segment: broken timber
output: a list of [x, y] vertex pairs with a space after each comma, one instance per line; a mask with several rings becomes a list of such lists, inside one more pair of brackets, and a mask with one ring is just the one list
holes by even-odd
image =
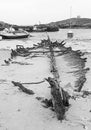
[[59, 78], [58, 69], [57, 71], [56, 62], [55, 60], [53, 48], [51, 44], [50, 38], [48, 37], [49, 46], [50, 54], [50, 59], [51, 67], [51, 71], [53, 74], [54, 78], [48, 77], [48, 79], [46, 79], [50, 85], [51, 86], [51, 90], [52, 100], [54, 111], [56, 112], [57, 116], [57, 117], [59, 120], [63, 120], [64, 119], [65, 111], [66, 110], [65, 107], [69, 106], [68, 96], [67, 92], [66, 92], [60, 87]]
[[34, 93], [32, 90], [25, 88], [22, 84], [18, 82], [13, 81], [11, 82], [15, 85], [13, 86], [18, 86], [22, 91], [30, 95], [33, 95]]

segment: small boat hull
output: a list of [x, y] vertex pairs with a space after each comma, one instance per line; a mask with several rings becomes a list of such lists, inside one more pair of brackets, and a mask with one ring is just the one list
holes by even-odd
[[17, 39], [28, 38], [29, 34], [21, 35], [9, 35], [11, 36], [7, 35], [1, 34], [0, 35], [2, 38], [3, 39]]

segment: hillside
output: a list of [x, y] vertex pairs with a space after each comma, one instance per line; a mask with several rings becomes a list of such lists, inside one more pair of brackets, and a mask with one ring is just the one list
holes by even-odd
[[0, 21], [0, 30], [3, 30], [5, 28], [9, 28], [11, 25], [2, 21]]
[[61, 20], [63, 21], [52, 22], [48, 24], [50, 25], [54, 25], [59, 27], [60, 28], [69, 28], [70, 27], [70, 23], [71, 23], [71, 27], [74, 28], [91, 28], [91, 19], [87, 18], [70, 18], [72, 19]]
[[[91, 19], [89, 18], [72, 18], [70, 19], [63, 20], [59, 21], [53, 22], [47, 24], [43, 24], [37, 25], [37, 32], [40, 31], [44, 31], [45, 27], [46, 29], [46, 31], [58, 31], [59, 29], [57, 28], [70, 28], [70, 24], [71, 26], [71, 28], [91, 28]], [[0, 30], [3, 30], [5, 28], [9, 28], [11, 26], [17, 30], [20, 28], [21, 28], [29, 32], [35, 31], [33, 29], [34, 26], [25, 26], [15, 25], [3, 22], [4, 21], [0, 21]]]
[[[29, 32], [34, 32], [32, 31], [37, 32], [46, 32], [44, 31], [50, 32], [59, 31], [59, 27], [57, 26], [52, 25], [54, 26], [52, 26], [47, 24], [33, 25], [35, 26], [31, 25], [33, 26], [25, 25], [26, 26], [22, 25], [18, 25], [10, 24], [0, 21], [0, 31], [1, 31], [6, 28], [10, 28], [11, 26], [16, 30], [22, 29]], [[34, 29], [35, 28], [37, 29]]]

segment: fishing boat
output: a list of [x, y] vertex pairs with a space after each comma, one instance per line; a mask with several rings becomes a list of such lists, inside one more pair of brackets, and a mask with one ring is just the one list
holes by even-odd
[[11, 31], [11, 29], [7, 30], [5, 30], [2, 32], [0, 34], [1, 39], [17, 39], [28, 38], [29, 34], [29, 33], [23, 30], [21, 31], [13, 31], [15, 30]]
[[16, 34], [12, 35], [14, 34], [10, 35], [0, 34], [1, 38], [4, 39], [19, 39], [24, 38], [28, 38], [29, 34], [22, 34], [18, 35]]

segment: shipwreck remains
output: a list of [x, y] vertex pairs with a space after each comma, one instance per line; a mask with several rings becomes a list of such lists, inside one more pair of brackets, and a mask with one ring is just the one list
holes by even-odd
[[30, 53], [27, 48], [23, 48], [25, 47], [21, 45], [16, 45], [16, 49], [15, 50], [11, 49], [11, 58], [18, 56], [20, 56], [25, 57], [30, 55]]
[[63, 120], [65, 115], [66, 107], [70, 106], [69, 105], [69, 98], [67, 97], [69, 97], [67, 92], [64, 91], [63, 88], [61, 88], [59, 81], [59, 75], [56, 65], [56, 63], [54, 55], [53, 46], [52, 47], [51, 42], [48, 36], [49, 49], [50, 51], [50, 57], [51, 71], [53, 73], [53, 77], [55, 78], [48, 77], [48, 79], [46, 79], [50, 85], [51, 86], [51, 90], [52, 100], [54, 111], [56, 112], [58, 120]]
[[65, 90], [67, 89], [64, 89], [65, 86], [60, 85], [61, 80], [59, 71], [57, 67], [57, 59], [55, 58], [62, 56], [62, 57], [68, 64], [68, 66], [70, 66], [73, 68], [75, 68], [71, 71], [66, 73], [71, 73], [75, 76], [76, 80], [73, 87], [73, 93], [77, 93], [75, 92], [79, 93], [80, 91], [84, 93], [83, 94], [84, 96], [89, 93], [82, 91], [83, 86], [86, 81], [86, 74], [88, 70], [89, 72], [89, 68], [85, 68], [85, 63], [87, 59], [87, 58], [84, 57], [84, 53], [83, 53], [79, 50], [75, 51], [70, 47], [65, 47], [66, 42], [64, 40], [60, 42], [54, 41], [56, 42], [52, 42], [48, 35], [48, 39], [46, 41], [45, 39], [43, 40], [39, 43], [33, 46], [35, 47], [31, 48], [25, 48], [21, 46], [17, 47], [17, 49], [16, 50], [12, 50], [11, 57], [20, 56], [24, 57], [26, 56], [30, 56], [26, 58], [32, 58], [45, 55], [50, 59], [50, 72], [52, 73], [53, 77], [49, 77], [45, 78], [46, 79], [42, 81], [36, 82], [38, 83], [33, 82], [29, 83], [22, 83], [12, 81], [12, 82], [14, 85], [19, 87], [22, 91], [27, 93], [29, 94], [33, 94], [35, 93], [31, 91], [33, 90], [28, 90], [21, 84], [37, 84], [45, 82], [45, 80], [50, 84], [51, 93], [51, 97], [52, 97], [49, 101], [47, 98], [44, 102], [48, 103], [46, 104], [50, 106], [51, 106], [56, 113], [57, 115], [58, 120], [63, 120], [65, 117], [65, 113], [68, 108], [70, 104], [69, 103], [69, 98], [75, 99], [75, 98], [74, 94], [72, 95]]
[[[84, 58], [84, 53], [79, 50], [75, 51], [70, 47], [65, 47], [65, 41], [63, 41], [60, 43], [56, 41], [54, 42], [50, 41], [50, 40], [49, 36], [47, 40], [42, 40], [40, 44], [39, 42], [37, 48], [45, 48], [45, 50], [49, 48], [50, 54], [48, 51], [47, 54], [48, 58], [50, 58], [50, 71], [53, 75], [53, 78], [49, 77], [46, 79], [50, 85], [52, 98], [53, 108], [57, 115], [57, 117], [59, 120], [63, 120], [65, 116], [65, 111], [66, 113], [67, 108], [69, 105], [69, 99], [70, 97], [74, 99], [75, 99], [75, 96], [71, 96], [67, 91], [64, 91], [63, 86], [61, 88], [60, 83], [60, 78], [56, 63], [56, 57], [60, 56], [64, 56], [63, 57], [68, 63], [68, 64], [74, 68], [76, 68], [76, 71], [71, 72], [75, 75], [76, 79], [75, 84], [73, 89], [75, 93], [76, 90], [79, 93], [82, 89], [83, 86], [86, 81], [86, 74], [88, 70], [89, 72], [89, 68], [85, 68], [85, 63], [87, 59], [88, 58]], [[57, 50], [57, 54], [56, 52]]]

